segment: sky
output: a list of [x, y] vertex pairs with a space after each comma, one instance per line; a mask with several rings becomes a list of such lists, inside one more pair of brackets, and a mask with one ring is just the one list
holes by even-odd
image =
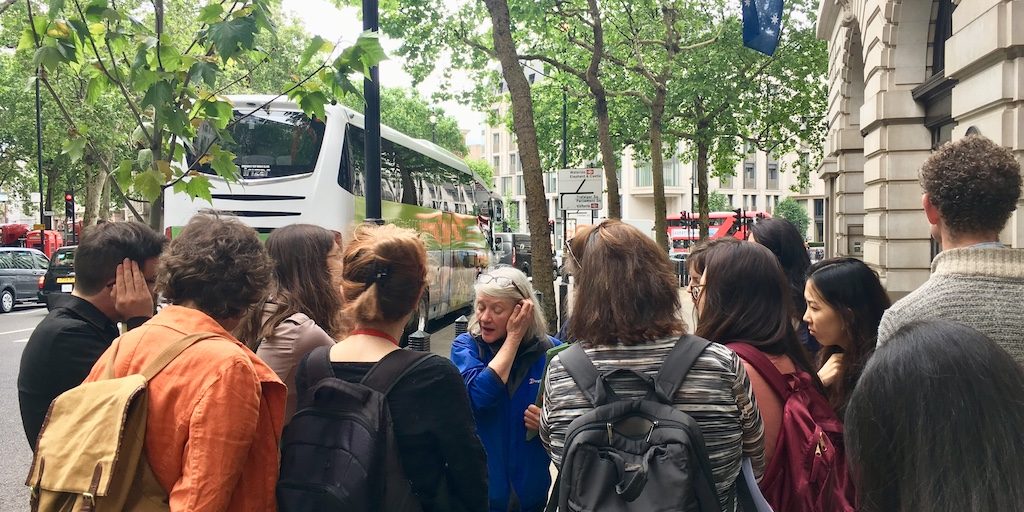
[[[282, 4], [285, 12], [289, 12], [303, 24], [311, 36], [318, 35], [330, 41], [338, 41], [340, 37], [344, 47], [354, 42], [362, 30], [362, 22], [358, 7], [348, 7], [340, 10], [326, 0], [283, 0]], [[413, 87], [412, 77], [402, 69], [402, 63], [394, 53], [402, 41], [382, 36], [381, 42], [388, 55], [395, 57], [380, 63], [380, 79], [382, 87]], [[447, 113], [457, 119], [461, 128], [470, 131], [467, 143], [483, 143], [482, 127], [484, 127], [485, 115], [455, 101], [445, 101], [437, 104]], [[416, 87], [423, 98], [430, 102], [431, 95], [441, 88], [440, 73], [436, 73]]]

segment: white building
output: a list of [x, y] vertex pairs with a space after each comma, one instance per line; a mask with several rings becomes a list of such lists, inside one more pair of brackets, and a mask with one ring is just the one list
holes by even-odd
[[[709, 178], [709, 190], [725, 195], [732, 207], [771, 212], [776, 204], [789, 196], [802, 204], [808, 212], [811, 222], [806, 236], [809, 241], [822, 241], [824, 234], [824, 187], [821, 181], [813, 177], [809, 188], [795, 191], [791, 190], [798, 182], [794, 170], [785, 171], [799, 155], [785, 156], [782, 162], [758, 151], [749, 153], [736, 167], [736, 175], [730, 179]], [[484, 159], [494, 167], [495, 192], [506, 199], [506, 213], [518, 215], [518, 230], [527, 232], [523, 173], [514, 135], [503, 125], [484, 127]], [[623, 154], [619, 180], [623, 219], [654, 220], [654, 193], [650, 162], [636, 162], [628, 148]], [[664, 169], [667, 214], [689, 211], [694, 203], [691, 193], [691, 183], [697, 166], [693, 163], [681, 160], [678, 156], [665, 160]], [[562, 214], [557, 205], [557, 172], [545, 173], [545, 186], [549, 218], [554, 220], [557, 247], [561, 242]], [[590, 212], [579, 211], [569, 213], [568, 225], [571, 231], [574, 224], [592, 222]], [[509, 105], [501, 103], [494, 105], [501, 117], [506, 113]], [[592, 217], [597, 220], [606, 218], [606, 210], [600, 210]]]
[[[929, 226], [922, 211], [918, 170], [936, 146], [975, 131], [1012, 150], [1018, 159], [1024, 162], [1024, 3], [1020, 0], [820, 0], [817, 35], [829, 44], [829, 101], [826, 158], [818, 173], [826, 184], [826, 249], [828, 254], [858, 256], [878, 272], [891, 296], [899, 298], [917, 287], [928, 278], [931, 260], [939, 248], [929, 241]], [[1003, 242], [1018, 248], [1024, 248], [1024, 209], [1018, 208], [1000, 237]]]

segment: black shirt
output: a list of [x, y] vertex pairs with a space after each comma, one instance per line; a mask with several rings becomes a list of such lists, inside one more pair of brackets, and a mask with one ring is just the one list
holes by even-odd
[[[441, 511], [486, 511], [488, 506], [487, 470], [485, 451], [477, 435], [466, 389], [458, 370], [448, 359], [434, 355], [426, 360], [395, 384], [388, 396], [388, 403], [402, 466], [415, 494], [420, 501], [424, 512]], [[359, 382], [375, 363], [335, 363], [331, 364], [337, 378], [351, 382]]]
[[[23, 351], [17, 383], [23, 427], [30, 445], [34, 451], [41, 427], [52, 400], [65, 391], [77, 386], [88, 376], [94, 364], [119, 334], [116, 324], [92, 304], [81, 298], [65, 294], [54, 294], [49, 297], [50, 312], [38, 325], [32, 333]], [[139, 317], [128, 321], [129, 328], [139, 325], [149, 318]]]

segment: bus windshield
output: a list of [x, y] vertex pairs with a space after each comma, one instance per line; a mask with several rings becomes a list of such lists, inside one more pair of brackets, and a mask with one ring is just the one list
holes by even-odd
[[[318, 119], [311, 119], [300, 111], [272, 111], [258, 110], [228, 129], [234, 141], [221, 141], [221, 146], [236, 155], [235, 163], [239, 166], [240, 177], [244, 179], [257, 179], [299, 175], [313, 172], [323, 142], [324, 122]], [[204, 124], [201, 128], [193, 146], [197, 152], [208, 148], [215, 136], [213, 130]], [[198, 167], [201, 173], [215, 174], [207, 162]], [[235, 120], [243, 115], [235, 111]], [[190, 155], [190, 161], [195, 157]]]

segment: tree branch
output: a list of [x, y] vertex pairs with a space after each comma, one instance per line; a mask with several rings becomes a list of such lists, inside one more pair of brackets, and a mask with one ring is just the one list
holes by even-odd
[[[46, 78], [40, 77], [39, 79], [46, 88], [57, 105], [65, 121], [72, 130], [76, 133], [80, 132], [70, 113], [52, 86]], [[113, 188], [117, 194], [121, 196], [125, 204], [137, 221], [141, 222], [145, 222], [142, 216], [130, 202], [130, 200], [121, 188], [115, 179], [111, 181]], [[92, 152], [97, 158], [109, 176], [112, 172], [111, 165], [88, 137], [86, 137], [86, 142]]]

